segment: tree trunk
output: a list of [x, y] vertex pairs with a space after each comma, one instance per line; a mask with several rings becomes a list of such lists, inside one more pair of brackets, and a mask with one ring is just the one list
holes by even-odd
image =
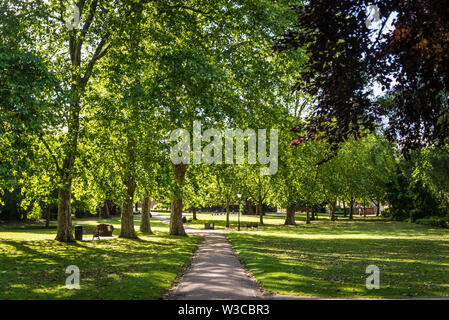
[[45, 222], [45, 228], [49, 228], [50, 224], [51, 213], [50, 206], [50, 205], [46, 204], [48, 205], [45, 205], [43, 209], [44, 211], [46, 221]]
[[230, 208], [229, 199], [226, 199], [226, 228], [229, 228], [230, 226], [229, 217], [230, 219]]
[[331, 221], [335, 221], [335, 215], [336, 205], [336, 201], [333, 201], [330, 206], [330, 219]]
[[310, 220], [313, 221], [315, 220], [315, 215], [314, 206], [312, 206], [311, 209], [311, 215]]
[[350, 201], [350, 209], [349, 220], [353, 220], [353, 215], [354, 211], [353, 213], [354, 200], [352, 198]]
[[142, 205], [142, 211], [141, 218], [140, 231], [152, 234], [151, 226], [150, 221], [150, 210], [151, 198], [149, 197], [149, 193], [150, 192], [146, 191], [145, 192]]
[[296, 225], [295, 218], [296, 206], [294, 203], [292, 204], [287, 205], [286, 212], [286, 217], [284, 225]]
[[306, 209], [306, 224], [310, 224], [310, 209], [308, 206]]
[[[65, 155], [60, 173], [60, 184], [61, 186], [58, 191], [58, 222], [56, 240], [62, 242], [73, 242], [74, 240], [72, 231], [71, 208], [71, 196], [72, 176], [75, 160], [79, 130], [79, 115], [80, 111], [79, 98], [79, 89], [76, 85], [72, 85], [72, 93], [78, 102], [70, 105], [68, 128], [66, 145], [64, 147]], [[76, 77], [72, 80], [77, 81], [79, 77]]]
[[380, 201], [377, 201], [376, 208], [376, 216], [379, 216], [380, 214]]
[[347, 215], [346, 210], [346, 204], [344, 200], [343, 203], [343, 212], [344, 210], [343, 214], [344, 212], [344, 217], [348, 216]]
[[62, 242], [73, 242], [74, 240], [72, 231], [71, 208], [71, 199], [70, 188], [66, 189], [61, 188], [58, 193], [58, 198], [59, 202], [58, 205], [58, 220], [57, 233], [56, 240]]
[[192, 220], [197, 220], [197, 209], [196, 207], [192, 207]]
[[134, 227], [134, 215], [133, 217], [134, 202], [135, 182], [134, 177], [128, 177], [125, 183], [125, 197], [123, 203], [121, 215], [121, 228], [120, 237], [125, 238], [136, 239], [137, 237]]
[[176, 165], [172, 163], [172, 165], [174, 176], [174, 184], [171, 197], [171, 207], [170, 230], [170, 235], [176, 235], [187, 236], [183, 226], [182, 220], [183, 200], [183, 189], [182, 191], [185, 175], [187, 169], [187, 165], [182, 163]]
[[125, 190], [123, 202], [123, 206], [121, 214], [121, 226], [120, 237], [134, 239], [138, 238], [135, 231], [134, 226], [134, 218], [133, 214], [134, 206], [134, 195], [136, 186], [135, 179], [135, 157], [136, 141], [131, 133], [128, 137], [127, 148], [127, 161], [125, 171], [124, 180]]
[[104, 218], [110, 218], [110, 211], [108, 203], [108, 200], [104, 200], [104, 204], [101, 211], [101, 217]]
[[260, 223], [262, 225], [264, 224], [263, 217], [264, 213], [263, 212], [263, 205], [261, 201], [258, 206], [259, 207]]
[[365, 219], [366, 217], [366, 203], [364, 200], [363, 205], [363, 212]]

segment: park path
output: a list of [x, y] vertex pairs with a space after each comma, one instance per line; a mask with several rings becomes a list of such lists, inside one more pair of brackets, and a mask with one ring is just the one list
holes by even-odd
[[[186, 271], [177, 284], [169, 292], [166, 296], [166, 299], [173, 300], [224, 300], [228, 299], [237, 300], [253, 300], [262, 298], [262, 293], [258, 288], [257, 284], [249, 277], [236, 255], [230, 243], [226, 238], [224, 230], [200, 230], [185, 225], [186, 232], [191, 235], [200, 235], [204, 237], [203, 241], [192, 260], [190, 268]], [[154, 218], [169, 224], [169, 219], [153, 215]]]

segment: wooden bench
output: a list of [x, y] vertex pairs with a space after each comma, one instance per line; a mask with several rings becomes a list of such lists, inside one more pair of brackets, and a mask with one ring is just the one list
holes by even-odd
[[112, 236], [113, 231], [114, 229], [113, 225], [109, 224], [98, 224], [96, 229], [96, 233], [93, 235], [98, 234], [98, 238], [100, 236]]
[[205, 229], [209, 230], [213, 230], [214, 228], [214, 224], [212, 223], [205, 223]]

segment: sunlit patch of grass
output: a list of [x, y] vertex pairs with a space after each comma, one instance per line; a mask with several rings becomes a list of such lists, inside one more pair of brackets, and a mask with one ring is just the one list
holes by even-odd
[[[43, 223], [29, 224], [18, 223], [16, 224], [4, 224], [0, 225], [0, 240], [46, 240], [55, 239], [57, 230], [56, 226], [56, 222], [52, 222], [47, 229]], [[112, 224], [114, 227], [113, 235], [116, 236], [120, 235], [121, 223], [120, 217], [114, 217], [106, 219], [102, 219], [98, 217], [91, 218], [73, 219], [72, 224], [73, 226], [80, 225], [84, 227], [83, 235], [84, 234], [83, 239], [87, 240], [92, 239], [92, 230], [100, 223]], [[154, 234], [163, 234], [167, 229], [167, 225], [156, 219], [151, 219], [151, 227]], [[135, 229], [138, 230], [140, 225], [140, 215], [135, 215], [134, 218]]]
[[[140, 240], [120, 239], [114, 239], [76, 242], [67, 244], [54, 241], [0, 241], [0, 299], [159, 299], [171, 284], [202, 239], [196, 236], [184, 237], [168, 236], [168, 226], [156, 220], [152, 220], [155, 235], [147, 235], [139, 233]], [[80, 270], [80, 290], [70, 290], [65, 287], [66, 279], [69, 275], [65, 273], [68, 265], [77, 265]], [[76, 222], [84, 225], [95, 224], [99, 221], [84, 219]], [[109, 220], [119, 229], [119, 221]], [[113, 234], [118, 234], [120, 230], [115, 230]]]
[[[420, 225], [398, 222], [382, 221], [378, 219], [360, 219], [356, 221], [322, 221], [308, 225], [288, 226], [270, 226], [262, 229], [228, 233], [228, 236], [236, 250], [249, 269], [267, 290], [284, 294], [346, 297], [369, 296], [399, 297], [408, 296], [449, 296], [449, 275], [447, 271], [449, 264], [449, 230], [428, 228]], [[368, 276], [365, 272], [368, 265], [377, 265], [380, 270], [380, 290], [368, 290], [365, 284]]]
[[[222, 212], [219, 214], [215, 214], [208, 212], [202, 213], [197, 213], [197, 220], [192, 220], [186, 224], [191, 225], [196, 228], [204, 229], [204, 223], [215, 223], [215, 229], [226, 229], [226, 214]], [[260, 225], [259, 227], [271, 226], [276, 225], [283, 225], [285, 221], [285, 215], [277, 213], [268, 213], [263, 217], [264, 225]], [[241, 228], [246, 228], [248, 222], [260, 222], [260, 217], [256, 215], [240, 215]], [[235, 214], [230, 214], [230, 224], [229, 228], [233, 229], [237, 228], [238, 224], [238, 217], [237, 213], [233, 213]], [[297, 214], [295, 218], [297, 222], [301, 222], [305, 221], [305, 214]], [[183, 215], [188, 219], [192, 219], [192, 213], [184, 213]], [[322, 214], [319, 218], [322, 219], [328, 219], [327, 215]]]

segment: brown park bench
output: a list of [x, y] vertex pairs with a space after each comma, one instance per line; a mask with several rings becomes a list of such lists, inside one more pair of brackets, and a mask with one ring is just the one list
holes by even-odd
[[205, 229], [212, 229], [213, 231], [214, 227], [214, 224], [212, 223], [205, 223]]
[[109, 224], [98, 224], [97, 227], [96, 231], [97, 235], [94, 233], [94, 237], [97, 236], [112, 236], [112, 233], [114, 229], [113, 225]]

